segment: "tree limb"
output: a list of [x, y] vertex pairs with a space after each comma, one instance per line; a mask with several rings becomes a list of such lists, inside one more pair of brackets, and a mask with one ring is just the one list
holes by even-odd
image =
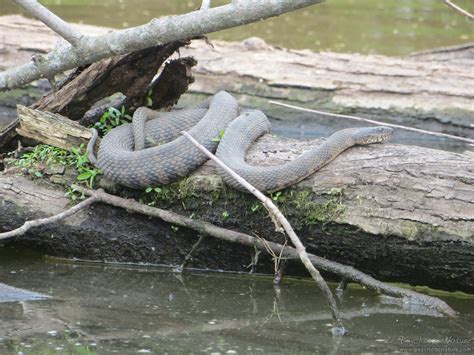
[[22, 8], [41, 21], [55, 32], [68, 41], [71, 45], [76, 46], [80, 45], [80, 40], [85, 36], [82, 34], [55, 14], [51, 12], [45, 7], [36, 1], [34, 0], [14, 0], [15, 3]]
[[169, 42], [191, 38], [204, 34], [242, 25], [278, 15], [294, 10], [321, 2], [322, 0], [248, 0], [208, 9], [204, 12], [200, 10], [177, 16], [170, 16], [151, 20], [148, 24], [122, 30], [117, 30], [104, 35], [93, 37], [83, 37], [79, 46], [64, 45], [58, 46], [43, 58], [41, 63], [34, 61], [7, 71], [0, 74], [0, 91], [21, 86], [43, 77], [49, 78], [60, 72], [97, 61], [114, 55], [127, 53]]
[[98, 201], [98, 198], [93, 196], [87, 199], [65, 211], [56, 215], [47, 218], [43, 218], [29, 221], [26, 222], [20, 227], [11, 231], [0, 233], [0, 240], [22, 235], [32, 228], [52, 223], [57, 222], [70, 216]]

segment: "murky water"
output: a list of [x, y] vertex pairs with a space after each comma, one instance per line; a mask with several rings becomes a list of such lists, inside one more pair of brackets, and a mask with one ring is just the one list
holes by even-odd
[[48, 300], [0, 303], [0, 354], [48, 354], [167, 353], [213, 353], [217, 354], [270, 353], [299, 354], [317, 352], [339, 354], [350, 353], [413, 352], [417, 349], [461, 349], [468, 353], [474, 344], [474, 298], [461, 295], [445, 294], [443, 298], [462, 315], [457, 319], [448, 319], [431, 316], [426, 310], [404, 306], [387, 298], [376, 297], [370, 292], [355, 286], [350, 287], [339, 303], [345, 326], [350, 332], [342, 338], [331, 338], [332, 319], [316, 286], [310, 281], [287, 279], [279, 290], [274, 289], [270, 277], [190, 272], [180, 275], [158, 267], [116, 266], [98, 264], [65, 262], [21, 254], [8, 250], [0, 250], [0, 282], [52, 296]]
[[[442, 46], [459, 44], [473, 40], [472, 23], [449, 8], [440, 0], [331, 0], [278, 17], [242, 27], [211, 34], [211, 38], [230, 40], [240, 40], [253, 36], [261, 37], [271, 44], [292, 48], [307, 48], [315, 50], [403, 55], [416, 51]], [[66, 20], [76, 22], [120, 28], [143, 24], [152, 18], [172, 14], [181, 14], [199, 8], [201, 0], [182, 0], [176, 1], [158, 0], [44, 0], [40, 1]], [[20, 13], [19, 9], [11, 1], [0, 0], [0, 14]], [[474, 0], [457, 0], [456, 3], [472, 13], [474, 9]], [[229, 0], [213, 0], [214, 6], [230, 3]]]

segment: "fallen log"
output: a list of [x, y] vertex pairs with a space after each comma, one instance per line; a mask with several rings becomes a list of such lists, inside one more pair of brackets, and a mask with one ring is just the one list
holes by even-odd
[[[307, 50], [292, 50], [273, 47], [257, 38], [238, 43], [214, 42], [215, 50], [210, 51], [204, 43], [195, 41], [181, 52], [194, 57], [199, 61], [194, 71], [195, 82], [190, 88], [187, 103], [200, 100], [203, 94], [208, 95], [220, 90], [230, 91], [243, 104], [264, 110], [270, 117], [283, 121], [309, 123], [321, 118], [312, 115], [274, 107], [268, 104], [268, 100], [277, 100], [304, 107], [383, 119], [387, 122], [474, 138], [473, 120], [474, 76], [471, 69], [473, 64], [472, 57], [461, 60], [436, 61], [432, 57], [410, 57], [400, 58], [377, 55], [364, 55], [323, 52], [317, 53]], [[333, 120], [323, 120], [321, 125], [338, 126]], [[471, 47], [465, 46], [467, 52]]]
[[[420, 147], [384, 144], [349, 149], [333, 162], [297, 185], [272, 196], [297, 232], [309, 252], [355, 267], [379, 279], [425, 285], [442, 289], [472, 292], [474, 288], [473, 264], [474, 246], [474, 161], [472, 155], [432, 150]], [[101, 260], [179, 264], [197, 236], [187, 241], [177, 236], [191, 236], [191, 231], [177, 230], [162, 222], [151, 221], [141, 216], [124, 214], [108, 206], [99, 206], [93, 215], [79, 214], [70, 221], [37, 230], [26, 238], [15, 242], [43, 250], [54, 255]], [[228, 228], [259, 235], [271, 241], [282, 242], [274, 232], [272, 222], [261, 212], [262, 208], [252, 197], [225, 187], [220, 177], [215, 175], [213, 164], [208, 162], [190, 177], [153, 193], [123, 190], [125, 194], [142, 199], [145, 203], [163, 207]], [[62, 211], [68, 202], [59, 186], [37, 187], [38, 183], [45, 180], [59, 181], [56, 171], [36, 183], [7, 173], [0, 175], [0, 201], [4, 213], [0, 216], [2, 231], [10, 230], [22, 224], [24, 220], [57, 213], [59, 207]], [[292, 159], [317, 145], [318, 141], [299, 141], [288, 139], [280, 139], [267, 135], [258, 140], [247, 156], [250, 163], [257, 164], [276, 164]], [[212, 244], [203, 259], [197, 258], [190, 266], [219, 268], [242, 271], [248, 263], [248, 251], [233, 251], [235, 247]], [[270, 271], [271, 262], [267, 259], [259, 271]], [[136, 233], [135, 225], [140, 225], [140, 234]], [[53, 234], [54, 240], [43, 236]], [[220, 248], [223, 253], [213, 253]]]

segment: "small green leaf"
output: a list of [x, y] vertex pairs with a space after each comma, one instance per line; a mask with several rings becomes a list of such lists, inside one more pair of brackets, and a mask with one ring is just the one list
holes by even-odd
[[218, 136], [214, 137], [211, 141], [216, 142], [220, 142], [224, 135], [225, 131], [224, 129], [221, 129]]
[[43, 177], [43, 174], [39, 171], [35, 171], [34, 174], [36, 177]]
[[155, 187], [154, 190], [156, 193], [161, 193], [162, 189], [159, 187]]
[[150, 193], [153, 189], [152, 187], [147, 187], [145, 190], [146, 193]]
[[77, 180], [81, 181], [89, 179], [92, 175], [92, 172], [91, 171], [87, 171], [85, 172], [80, 174], [77, 178]]

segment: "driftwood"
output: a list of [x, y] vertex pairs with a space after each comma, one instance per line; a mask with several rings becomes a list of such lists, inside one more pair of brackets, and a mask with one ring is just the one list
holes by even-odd
[[[384, 144], [350, 149], [333, 162], [280, 196], [281, 206], [310, 252], [353, 265], [379, 278], [428, 285], [437, 288], [470, 291], [474, 290], [473, 267], [474, 244], [474, 183], [473, 156], [446, 152], [417, 147]], [[255, 202], [248, 197], [224, 188], [221, 179], [215, 175], [212, 163], [206, 163], [201, 169], [175, 187], [173, 198], [164, 199], [163, 204], [172, 209], [221, 225], [258, 234], [270, 240], [276, 241], [271, 221], [261, 221], [261, 213], [251, 211]], [[255, 164], [275, 164], [288, 160], [317, 145], [317, 141], [283, 140], [264, 135], [248, 153], [248, 160]], [[146, 234], [126, 247], [132, 256], [128, 257], [115, 245], [113, 250], [97, 250], [85, 239], [83, 249], [68, 248], [66, 243], [53, 248], [56, 255], [103, 259], [106, 254], [114, 260], [173, 263], [173, 257], [145, 255], [137, 257], [137, 247], [149, 238]], [[11, 194], [0, 190], [0, 202], [10, 204], [3, 217], [12, 222], [3, 224], [6, 231], [20, 225], [22, 206], [28, 206], [29, 214], [38, 214], [30, 200], [23, 201], [19, 194]], [[51, 252], [48, 241], [34, 241], [35, 246]], [[109, 233], [99, 228], [102, 240], [107, 240]], [[131, 235], [118, 244], [130, 243]], [[10, 177], [10, 185], [14, 186], [18, 183]], [[229, 263], [226, 268], [232, 269], [236, 265]], [[43, 198], [34, 194], [28, 198]], [[223, 211], [230, 217], [223, 218]]]
[[[20, 227], [11, 231], [0, 233], [0, 240], [21, 236], [28, 232], [31, 228], [54, 223], [69, 217], [88, 207], [94, 203], [101, 202], [125, 209], [131, 213], [138, 213], [152, 217], [157, 217], [167, 222], [183, 227], [189, 228], [203, 235], [208, 235], [215, 238], [268, 251], [274, 255], [279, 254], [283, 257], [290, 259], [300, 258], [317, 283], [330, 306], [333, 319], [338, 323], [333, 330], [338, 332], [342, 335], [345, 331], [340, 322], [339, 312], [334, 298], [326, 283], [314, 266], [320, 267], [324, 270], [344, 278], [344, 284], [349, 280], [354, 281], [373, 291], [398, 298], [406, 298], [416, 304], [420, 304], [440, 314], [452, 316], [458, 314], [442, 300], [432, 297], [420, 294], [416, 292], [385, 284], [353, 268], [342, 265], [306, 252], [301, 242], [294, 232], [286, 219], [272, 202], [260, 193], [255, 194], [266, 205], [270, 212], [283, 226], [294, 244], [295, 248], [271, 242], [242, 233], [218, 227], [209, 223], [180, 215], [176, 213], [145, 205], [136, 201], [108, 194], [101, 190], [97, 191], [74, 187], [90, 197], [67, 210], [50, 217], [27, 221]], [[193, 247], [191, 251], [195, 250], [196, 245], [203, 241], [201, 237]], [[244, 186], [249, 184], [239, 176], [239, 182], [243, 181]]]

